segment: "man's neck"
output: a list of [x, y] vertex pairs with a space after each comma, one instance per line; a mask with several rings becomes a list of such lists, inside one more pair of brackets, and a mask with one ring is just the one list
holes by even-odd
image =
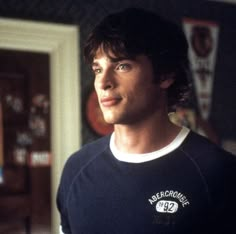
[[131, 125], [115, 125], [115, 144], [118, 150], [122, 152], [131, 153], [146, 153], [155, 151], [160, 149], [164, 147], [170, 143], [177, 135], [180, 131], [180, 127], [177, 126], [170, 122], [168, 116], [161, 119], [152, 119], [145, 122], [140, 123]]

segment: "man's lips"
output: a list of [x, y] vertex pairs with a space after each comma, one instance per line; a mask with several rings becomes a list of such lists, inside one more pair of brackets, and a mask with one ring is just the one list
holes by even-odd
[[104, 97], [100, 99], [100, 102], [103, 107], [110, 107], [117, 104], [121, 101], [121, 98], [119, 97]]

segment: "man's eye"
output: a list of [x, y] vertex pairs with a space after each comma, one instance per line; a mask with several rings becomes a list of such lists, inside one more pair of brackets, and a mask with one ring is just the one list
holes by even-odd
[[130, 70], [131, 67], [130, 64], [120, 64], [117, 66], [117, 70], [125, 71]]
[[99, 68], [95, 68], [97, 69], [93, 69], [94, 74], [98, 74], [101, 73], [101, 69]]

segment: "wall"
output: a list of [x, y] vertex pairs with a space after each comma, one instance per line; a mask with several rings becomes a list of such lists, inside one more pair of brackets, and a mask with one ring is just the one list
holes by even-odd
[[[188, 17], [198, 19], [215, 21], [220, 26], [218, 49], [215, 72], [215, 77], [212, 108], [210, 119], [211, 124], [219, 136], [221, 140], [226, 139], [236, 139], [236, 125], [234, 122], [236, 118], [236, 94], [235, 96], [236, 83], [235, 79], [236, 69], [235, 63], [236, 59], [236, 50], [234, 43], [236, 40], [236, 31], [235, 27], [236, 17], [236, 6], [231, 4], [225, 4], [220, 2], [206, 1], [183, 0], [179, 1], [169, 0], [136, 0], [135, 5], [133, 0], [102, 0], [98, 1], [94, 0], [73, 0], [43, 1], [31, 0], [30, 3], [25, 0], [20, 1], [10, 0], [8, 1], [0, 0], [0, 15], [7, 18], [12, 17], [12, 18], [31, 19], [39, 21], [58, 22], [68, 24], [78, 24], [80, 27], [80, 34], [81, 48], [90, 29], [102, 18], [109, 13], [123, 8], [129, 6], [136, 6], [151, 9], [181, 25], [182, 17]], [[87, 97], [91, 89], [93, 80], [89, 68], [81, 61], [81, 78], [82, 92], [82, 109], [84, 114]], [[93, 132], [88, 125], [85, 116], [83, 114], [83, 130], [82, 128], [83, 144], [96, 138], [99, 136]]]

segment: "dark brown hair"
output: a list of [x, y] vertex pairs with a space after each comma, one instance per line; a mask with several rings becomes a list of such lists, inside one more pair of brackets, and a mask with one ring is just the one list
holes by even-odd
[[182, 102], [186, 99], [189, 89], [188, 70], [189, 72], [188, 49], [188, 44], [182, 29], [175, 24], [162, 18], [155, 13], [143, 9], [133, 8], [128, 8], [123, 11], [109, 15], [102, 20], [92, 31], [89, 36], [84, 47], [84, 55], [87, 62], [91, 64], [98, 49], [101, 47], [108, 56], [112, 52], [116, 57], [123, 58], [134, 58], [138, 55], [145, 55], [149, 57], [152, 63], [156, 78], [155, 82], [158, 82], [161, 74], [175, 73], [175, 81], [168, 90], [168, 103], [169, 107], [173, 107]]

